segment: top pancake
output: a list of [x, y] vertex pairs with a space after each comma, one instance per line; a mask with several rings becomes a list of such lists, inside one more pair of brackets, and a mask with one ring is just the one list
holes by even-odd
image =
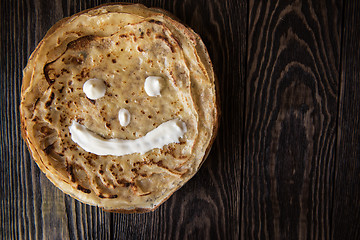
[[[83, 12], [61, 21], [51, 28], [32, 55], [25, 69], [22, 90], [21, 115], [23, 135], [37, 164], [52, 182], [62, 190], [83, 202], [101, 207], [105, 210], [127, 212], [140, 212], [153, 210], [196, 173], [209, 149], [217, 128], [218, 115], [216, 101], [214, 76], [210, 60], [201, 39], [193, 31], [174, 20], [165, 11], [147, 8], [142, 5], [104, 5], [103, 6]], [[68, 129], [74, 120], [105, 139], [117, 138], [133, 140], [143, 136], [163, 123], [173, 119], [181, 119], [186, 125], [187, 131], [178, 143], [172, 143], [160, 148], [154, 149], [143, 154], [137, 153], [121, 156], [101, 156], [85, 151], [72, 140]], [[103, 79], [106, 85], [106, 95], [98, 100], [88, 100], [82, 88], [83, 84], [90, 78]], [[151, 97], [145, 93], [144, 82], [147, 76], [159, 76], [163, 78], [161, 96]], [[125, 127], [120, 125], [117, 115], [120, 108], [126, 108], [131, 114], [131, 123]]]

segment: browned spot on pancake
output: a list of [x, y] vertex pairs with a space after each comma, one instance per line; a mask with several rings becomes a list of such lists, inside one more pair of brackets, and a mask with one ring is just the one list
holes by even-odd
[[54, 100], [54, 94], [55, 93], [51, 92], [49, 99], [45, 104], [45, 108], [46, 106], [47, 108], [51, 105], [53, 100]]
[[44, 119], [49, 121], [51, 124], [52, 122], [51, 114], [49, 113], [47, 113], [45, 117], [44, 118]]
[[54, 130], [46, 126], [42, 126], [40, 129], [40, 131], [42, 134], [42, 135], [46, 136], [52, 134], [50, 133], [54, 133]]
[[73, 169], [73, 165], [72, 165], [67, 162], [66, 163], [66, 170], [68, 173], [70, 177], [70, 181], [73, 182], [77, 181], [75, 179], [75, 175]]
[[[169, 73], [174, 80], [175, 78], [173, 71], [170, 71]], [[177, 86], [176, 81], [173, 81], [175, 86]]]
[[125, 38], [129, 36], [126, 34], [121, 34], [120, 36], [121, 38]]
[[175, 51], [174, 47], [170, 42], [166, 36], [162, 35], [156, 35], [156, 37], [154, 38], [162, 40], [170, 49], [173, 54]]
[[116, 63], [116, 59], [112, 59], [112, 62], [115, 63]]
[[54, 143], [49, 145], [44, 149], [42, 150], [47, 154], [49, 154], [54, 148]]
[[135, 42], [137, 41], [136, 35], [133, 33], [129, 33], [130, 36], [133, 36], [134, 43]]
[[39, 119], [36, 115], [32, 120], [33, 122], [37, 122]]
[[69, 73], [71, 72], [66, 69], [64, 67], [61, 71], [61, 74], [65, 73]]
[[78, 56], [70, 56], [64, 59], [64, 63], [67, 65], [72, 63], [73, 64], [79, 65], [83, 63], [84, 59], [84, 56], [82, 55]]
[[157, 20], [152, 19], [148, 21], [150, 22], [148, 23], [154, 23], [159, 25], [163, 25], [163, 23], [162, 22]]
[[100, 165], [99, 174], [103, 175], [104, 174], [103, 165], [103, 164]]
[[84, 119], [85, 118], [77, 118], [77, 122], [81, 124], [83, 123]]
[[[84, 68], [84, 70], [83, 68], [80, 74], [80, 75], [82, 78], [86, 78], [89, 77], [89, 69]], [[77, 79], [80, 81], [82, 81], [82, 79]]]
[[59, 122], [63, 124], [67, 119], [67, 118], [63, 113], [62, 115], [61, 113]]
[[139, 196], [146, 196], [151, 194], [151, 192], [147, 192], [149, 193], [140, 194]]
[[35, 110], [36, 107], [40, 99], [41, 98], [37, 98], [33, 106], [33, 110]]
[[44, 67], [44, 74], [45, 78], [49, 85], [52, 85], [55, 81], [55, 79], [54, 78], [50, 78], [50, 74], [49, 73], [50, 71], [54, 71], [54, 69], [50, 67], [50, 64], [52, 63], [47, 63]]
[[161, 160], [157, 162], [152, 162], [155, 163], [157, 166], [168, 169], [165, 165], [164, 167], [162, 160]]
[[68, 42], [67, 48], [70, 49], [80, 50], [85, 48], [89, 46], [90, 43], [94, 40], [95, 40], [95, 36], [91, 35], [86, 36], [82, 37], [81, 37], [69, 43]]
[[175, 41], [176, 41], [180, 48], [182, 48], [182, 45], [180, 41], [179, 42], [179, 38], [178, 40], [172, 33], [171, 36]]
[[[146, 164], [146, 161], [141, 161], [137, 162], [133, 163], [133, 164], [135, 167], [140, 166], [140, 167], [145, 164]], [[144, 160], [145, 160], [145, 159], [144, 158]]]
[[90, 104], [91, 102], [94, 106], [96, 102], [96, 100], [94, 100], [87, 98], [90, 102]]
[[113, 199], [111, 198], [116, 198], [119, 196], [115, 194], [116, 195], [106, 194], [102, 195], [104, 194], [102, 194], [99, 194], [98, 197], [103, 198], [108, 198]]
[[[167, 149], [162, 150], [163, 152], [163, 154], [172, 156], [173, 158], [178, 159], [184, 159], [188, 157], [186, 156], [182, 156], [184, 155], [177, 156], [176, 152], [176, 148], [170, 145], [165, 148]], [[178, 143], [178, 145], [182, 145], [185, 143], [180, 143], [182, 142]]]
[[96, 43], [96, 46], [97, 48], [102, 50], [106, 49], [110, 47], [111, 43], [109, 40], [101, 38], [101, 40], [100, 41]]
[[138, 188], [136, 184], [135, 186], [135, 183], [131, 182], [130, 186], [131, 188], [134, 192], [135, 193], [137, 194], [138, 189], [136, 188]]
[[92, 160], [91, 157], [85, 157], [86, 160], [87, 158], [87, 162], [91, 167], [95, 167], [95, 165]]
[[91, 190], [83, 187], [84, 186], [79, 185], [78, 184], [77, 189], [83, 192], [88, 194], [91, 193]]
[[147, 36], [150, 36], [151, 32], [150, 28], [149, 30], [148, 28], [146, 31]]
[[62, 87], [62, 88], [58, 90], [60, 92], [58, 93], [62, 93], [65, 86]]
[[116, 181], [120, 186], [125, 187], [129, 187], [131, 184], [132, 183], [124, 179], [119, 179]]

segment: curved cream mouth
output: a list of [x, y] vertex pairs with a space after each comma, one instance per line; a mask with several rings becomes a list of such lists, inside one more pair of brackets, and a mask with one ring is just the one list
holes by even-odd
[[173, 119], [163, 123], [156, 128], [148, 132], [145, 136], [132, 140], [127, 140], [115, 138], [111, 139], [106, 139], [88, 129], [84, 126], [74, 121], [69, 128], [71, 136], [71, 139], [86, 151], [98, 155], [108, 155], [121, 156], [136, 153], [144, 154], [145, 153], [156, 148], [161, 148], [171, 143], [179, 143], [179, 138], [183, 137], [187, 130], [186, 124], [181, 119]]

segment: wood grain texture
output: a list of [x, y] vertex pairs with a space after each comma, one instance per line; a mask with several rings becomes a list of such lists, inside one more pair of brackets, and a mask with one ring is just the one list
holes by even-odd
[[243, 179], [242, 224], [241, 235], [243, 239], [329, 239], [331, 232], [331, 209], [333, 201], [337, 111], [339, 76], [341, 21], [342, 5], [337, 1], [249, 1], [249, 11], [246, 96], [244, 164]]
[[333, 235], [333, 239], [360, 239], [360, 40], [360, 1], [346, 1], [344, 9], [344, 22], [342, 44], [341, 80], [339, 106], [338, 145], [335, 178], [334, 202], [333, 217], [333, 226], [332, 231]]

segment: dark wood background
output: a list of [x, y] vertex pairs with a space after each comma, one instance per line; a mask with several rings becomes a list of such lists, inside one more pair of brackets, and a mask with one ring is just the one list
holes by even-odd
[[65, 195], [50, 183], [31, 158], [20, 135], [19, 109], [22, 72], [29, 56], [49, 28], [62, 18], [108, 1], [64, 0], [1, 0], [0, 80], [1, 84], [1, 155], [0, 161], [1, 239], [360, 239], [360, 1], [321, 0], [285, 1], [231, 0], [139, 1], [147, 6], [160, 7], [171, 12], [201, 35], [210, 53], [219, 82], [222, 114], [220, 130], [209, 157], [197, 175], [154, 212], [143, 214], [122, 214], [108, 213], [81, 203]]

